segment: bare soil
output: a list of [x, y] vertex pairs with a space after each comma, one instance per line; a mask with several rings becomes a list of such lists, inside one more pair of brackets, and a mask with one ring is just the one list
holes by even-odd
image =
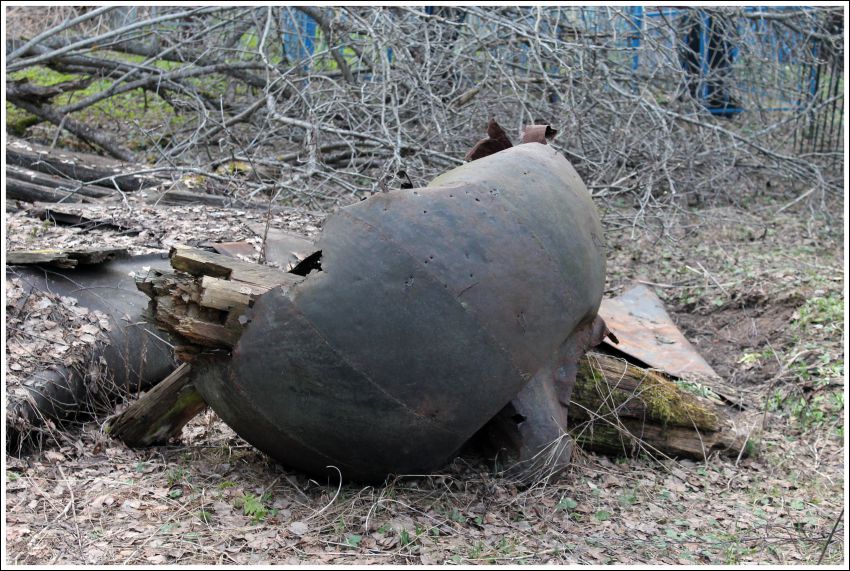
[[[194, 564], [389, 563], [720, 564], [755, 563], [792, 564], [843, 561], [844, 520], [840, 520], [833, 541], [823, 550], [845, 502], [844, 393], [844, 222], [800, 205], [776, 215], [780, 205], [767, 202], [744, 208], [711, 208], [634, 219], [634, 211], [621, 207], [605, 209], [609, 258], [608, 295], [616, 295], [635, 280], [652, 283], [687, 336], [728, 383], [747, 388], [753, 399], [741, 419], [751, 421], [750, 457], [693, 462], [643, 456], [613, 459], [578, 451], [570, 471], [530, 489], [520, 489], [490, 474], [489, 467], [478, 458], [459, 458], [433, 475], [394, 477], [381, 486], [328, 486], [282, 468], [244, 442], [209, 411], [192, 421], [174, 445], [134, 451], [102, 434], [99, 420], [56, 432], [56, 445], [22, 458], [6, 456], [5, 491], [7, 560], [15, 564]], [[149, 212], [137, 206], [151, 230], [142, 237], [113, 236], [113, 240], [141, 250], [202, 238], [240, 239], [250, 236], [244, 214], [203, 208]], [[82, 236], [70, 229], [49, 227], [18, 212], [7, 221], [6, 248], [61, 246], [64, 240], [106, 245], [112, 236], [107, 229]], [[274, 219], [283, 228], [316, 231], [317, 220], [296, 213]], [[7, 375], [14, 362], [7, 346]]]

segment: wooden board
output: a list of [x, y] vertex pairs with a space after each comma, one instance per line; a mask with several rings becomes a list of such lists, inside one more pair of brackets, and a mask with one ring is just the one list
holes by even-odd
[[50, 265], [67, 268], [83, 265], [90, 265], [102, 263], [115, 259], [129, 256], [129, 252], [121, 247], [111, 249], [73, 250], [55, 250], [51, 249], [27, 251], [15, 251], [7, 252], [6, 265]]

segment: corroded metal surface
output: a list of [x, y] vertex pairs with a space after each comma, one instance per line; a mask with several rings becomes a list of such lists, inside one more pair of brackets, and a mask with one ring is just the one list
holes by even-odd
[[554, 138], [558, 131], [549, 125], [544, 124], [542, 125], [528, 125], [524, 127], [521, 143], [530, 143], [534, 142], [542, 144], [547, 144], [547, 141]]
[[603, 300], [599, 312], [611, 330], [620, 341], [616, 344], [606, 340], [611, 347], [644, 363], [650, 367], [655, 368], [675, 377], [717, 379], [718, 375], [683, 335], [667, 313], [660, 299], [648, 287], [638, 284], [616, 298]]
[[420, 473], [440, 465], [535, 378], [568, 399], [572, 387], [568, 369], [589, 344], [590, 333], [575, 337], [575, 331], [592, 331], [603, 288], [605, 268], [601, 226], [587, 190], [567, 160], [548, 146], [529, 143], [486, 157], [441, 175], [425, 188], [377, 194], [328, 218], [317, 246], [323, 251], [322, 270], [286, 292], [276, 288], [259, 298], [229, 364], [207, 370], [199, 389], [220, 416], [247, 440], [289, 466], [319, 475], [333, 465], [348, 479], [380, 480], [390, 473]]

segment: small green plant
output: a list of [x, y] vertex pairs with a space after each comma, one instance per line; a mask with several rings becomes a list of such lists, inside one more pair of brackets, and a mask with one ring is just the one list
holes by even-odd
[[769, 398], [766, 404], [768, 410], [772, 412], [784, 412], [794, 421], [801, 430], [805, 431], [811, 428], [840, 420], [844, 411], [844, 396], [842, 391], [815, 394], [809, 397], [796, 393], [789, 394], [777, 389]]
[[205, 524], [211, 524], [213, 520], [213, 514], [206, 510], [202, 509], [197, 512], [198, 518]]
[[169, 487], [173, 486], [188, 479], [188, 472], [185, 468], [181, 466], [177, 466], [172, 468], [167, 471], [166, 476]]
[[230, 481], [226, 480], [227, 481], [220, 482], [217, 486], [218, 488], [222, 490], [238, 486], [235, 482]]
[[747, 369], [755, 366], [761, 366], [772, 360], [776, 360], [777, 357], [773, 347], [767, 347], [760, 351], [752, 351], [744, 352], [737, 362], [742, 365], [744, 365]]
[[609, 520], [611, 516], [610, 512], [609, 512], [605, 510], [598, 510], [595, 515], [595, 519], [599, 521], [605, 521]]
[[345, 543], [348, 547], [355, 548], [359, 547], [362, 540], [362, 535], [352, 534], [346, 537]]
[[805, 504], [802, 500], [798, 499], [794, 499], [789, 502], [790, 507], [795, 510], [802, 510], [805, 508]]
[[810, 326], [820, 325], [835, 330], [843, 330], [844, 318], [844, 301], [842, 295], [831, 294], [824, 296], [818, 296], [810, 298], [798, 309], [796, 323], [801, 329]]
[[457, 508], [453, 508], [449, 515], [450, 520], [460, 524], [467, 524], [467, 518], [462, 515]]
[[578, 503], [573, 499], [569, 497], [563, 497], [558, 503], [555, 507], [556, 510], [566, 510], [570, 511], [577, 507]]
[[635, 505], [638, 501], [637, 495], [634, 490], [632, 490], [621, 495], [619, 498], [620, 503], [624, 505]]
[[247, 492], [242, 498], [242, 504], [243, 514], [252, 518], [254, 523], [258, 523], [264, 520], [271, 513], [264, 503], [265, 496], [257, 496]]

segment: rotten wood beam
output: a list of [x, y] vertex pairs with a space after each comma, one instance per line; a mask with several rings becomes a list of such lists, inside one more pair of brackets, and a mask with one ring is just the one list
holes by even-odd
[[165, 379], [135, 401], [125, 410], [114, 418], [108, 425], [106, 432], [133, 448], [165, 444], [172, 438], [178, 436], [188, 422], [207, 408], [207, 404], [195, 388], [193, 381], [191, 364], [183, 363]]

